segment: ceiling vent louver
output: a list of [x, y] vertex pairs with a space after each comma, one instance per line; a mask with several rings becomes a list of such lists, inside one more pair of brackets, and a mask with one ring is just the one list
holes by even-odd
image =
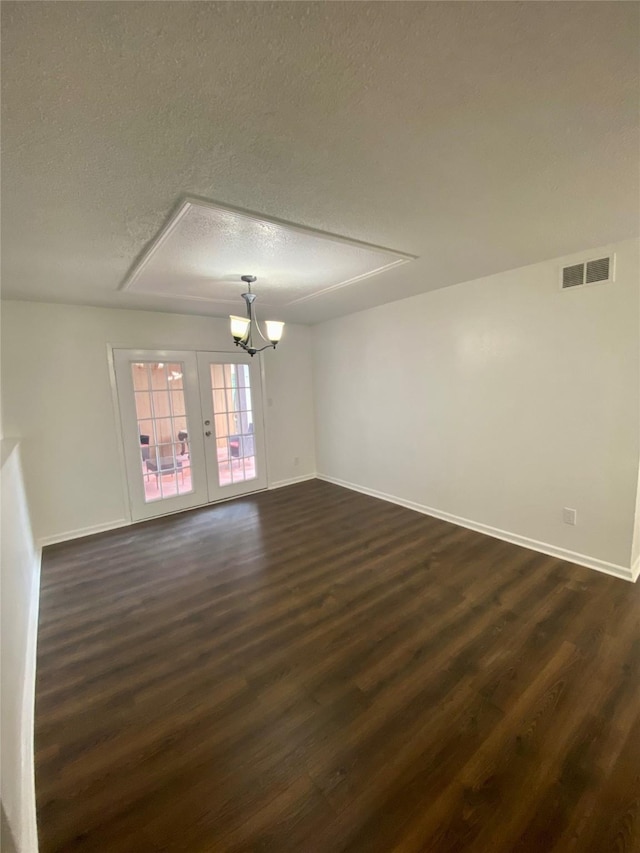
[[584, 282], [584, 269], [585, 265], [583, 263], [574, 265], [563, 268], [562, 273], [562, 287], [567, 288], [582, 285]]
[[603, 258], [587, 262], [586, 267], [586, 283], [594, 283], [609, 280], [610, 258], [608, 257]]
[[567, 266], [561, 269], [561, 285], [562, 289], [567, 289], [588, 284], [605, 283], [614, 281], [613, 272], [613, 266], [614, 256], [612, 255]]

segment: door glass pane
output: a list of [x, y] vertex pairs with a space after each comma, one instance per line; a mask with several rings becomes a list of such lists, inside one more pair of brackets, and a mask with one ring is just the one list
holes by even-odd
[[244, 364], [227, 364], [221, 365], [211, 364], [210, 369], [210, 384], [214, 414], [217, 444], [217, 461], [219, 485], [224, 486], [248, 481], [256, 478], [256, 464], [253, 415], [251, 401], [249, 367]]
[[147, 364], [143, 363], [136, 363], [132, 365], [133, 386], [135, 391], [144, 390], [149, 390], [149, 374]]
[[183, 389], [183, 378], [182, 365], [177, 363], [171, 363], [167, 365], [168, 377], [168, 381], [170, 389]]
[[212, 388], [223, 389], [225, 385], [223, 365], [215, 364], [211, 366], [211, 376]]
[[138, 420], [152, 417], [151, 397], [150, 393], [143, 391], [136, 391], [135, 395], [136, 411]]
[[135, 397], [140, 447], [141, 470], [144, 486], [145, 502], [151, 502], [189, 493], [193, 491], [191, 474], [187, 419], [185, 413], [184, 393], [182, 383], [183, 365], [179, 363], [146, 362], [131, 364]]
[[250, 383], [249, 376], [249, 365], [243, 364], [237, 366], [238, 384], [239, 387], [249, 387]]
[[179, 388], [172, 388], [171, 396], [172, 414], [175, 416], [185, 414], [184, 403], [184, 395], [181, 387]]

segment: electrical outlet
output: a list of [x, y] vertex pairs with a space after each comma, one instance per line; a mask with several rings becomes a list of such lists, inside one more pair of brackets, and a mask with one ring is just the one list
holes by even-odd
[[576, 525], [577, 521], [577, 513], [576, 509], [564, 507], [563, 510], [563, 523], [570, 525]]

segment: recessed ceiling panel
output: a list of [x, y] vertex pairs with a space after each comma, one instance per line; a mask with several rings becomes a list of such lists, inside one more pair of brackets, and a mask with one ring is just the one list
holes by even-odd
[[184, 202], [159, 234], [123, 283], [122, 289], [152, 296], [178, 297], [237, 305], [239, 292], [244, 286], [240, 276], [247, 274], [258, 276], [257, 289], [263, 306], [283, 307], [316, 297], [323, 293], [346, 286], [413, 259], [414, 256], [212, 203], [189, 200]]

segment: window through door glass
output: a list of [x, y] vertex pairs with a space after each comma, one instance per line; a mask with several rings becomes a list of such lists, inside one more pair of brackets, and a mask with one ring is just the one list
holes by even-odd
[[136, 362], [131, 364], [140, 447], [140, 467], [146, 503], [193, 492], [189, 446], [189, 432], [185, 408], [183, 381], [183, 363], [145, 362]]
[[210, 364], [210, 373], [212, 400], [215, 423], [216, 446], [219, 486], [225, 486], [256, 479], [256, 466], [254, 422], [251, 398], [249, 364]]

